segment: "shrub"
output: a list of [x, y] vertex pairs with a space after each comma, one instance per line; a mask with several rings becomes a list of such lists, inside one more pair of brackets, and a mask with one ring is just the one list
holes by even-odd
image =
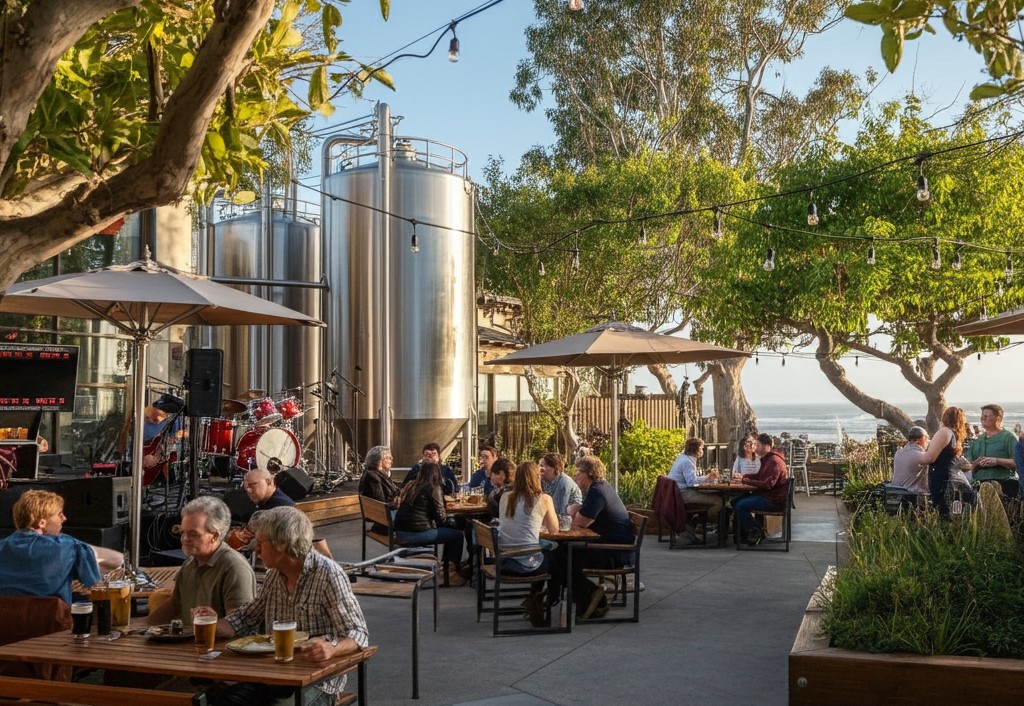
[[[620, 469], [627, 471], [654, 471], [663, 475], [670, 470], [674, 460], [683, 449], [687, 437], [685, 429], [657, 429], [649, 427], [645, 421], [637, 420], [631, 429], [620, 436], [619, 449]], [[610, 457], [610, 447], [607, 451]]]
[[626, 506], [638, 506], [647, 508], [651, 507], [657, 477], [664, 474], [654, 469], [620, 473], [618, 494]]

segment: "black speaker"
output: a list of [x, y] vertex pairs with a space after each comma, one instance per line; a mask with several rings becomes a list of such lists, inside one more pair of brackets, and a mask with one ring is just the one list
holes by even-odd
[[305, 472], [298, 468], [289, 468], [283, 470], [276, 474], [275, 481], [278, 487], [295, 502], [302, 500], [309, 493], [313, 486], [314, 482]]
[[123, 552], [125, 548], [125, 530], [127, 525], [120, 525], [109, 527], [85, 527], [64, 525], [62, 532], [89, 544]]
[[35, 490], [56, 491], [58, 486], [56, 482], [17, 480], [12, 480], [6, 490], [0, 493], [0, 528], [14, 528], [13, 513], [13, 506], [23, 493], [29, 490]]
[[245, 491], [241, 489], [233, 489], [224, 493], [223, 500], [230, 510], [233, 521], [242, 522], [247, 522], [256, 509], [256, 505], [251, 501]]
[[57, 484], [54, 490], [65, 499], [64, 513], [68, 516], [68, 524], [77, 527], [105, 528], [129, 522], [129, 505], [131, 489], [131, 477], [120, 477], [102, 476], [96, 477], [65, 480]]
[[188, 394], [187, 403], [188, 415], [194, 417], [219, 417], [221, 412], [223, 372], [223, 351], [219, 349], [202, 349], [196, 348], [188, 350]]

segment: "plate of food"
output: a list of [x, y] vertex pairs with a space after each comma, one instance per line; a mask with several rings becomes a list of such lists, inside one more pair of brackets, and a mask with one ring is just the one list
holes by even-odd
[[[226, 644], [227, 649], [237, 653], [254, 655], [274, 653], [274, 641], [272, 635], [253, 635], [239, 638], [231, 641]], [[296, 645], [309, 639], [309, 633], [304, 631], [297, 631], [295, 639]]]
[[179, 625], [167, 624], [148, 627], [144, 633], [145, 637], [151, 641], [164, 642], [177, 642], [191, 640], [194, 638], [192, 627]]

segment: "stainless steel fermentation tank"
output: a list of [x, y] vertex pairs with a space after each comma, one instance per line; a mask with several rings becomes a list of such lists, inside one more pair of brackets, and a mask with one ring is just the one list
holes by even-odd
[[[293, 197], [287, 198], [267, 193], [256, 205], [240, 208], [219, 201], [209, 211], [207, 230], [197, 245], [198, 271], [240, 289], [317, 318], [322, 318], [323, 291], [317, 287], [322, 279], [321, 236], [315, 217], [300, 211]], [[322, 379], [322, 329], [311, 327], [262, 326], [236, 326], [232, 327], [196, 327], [200, 346], [224, 349], [224, 397], [229, 398], [246, 390], [259, 388], [274, 393]], [[230, 280], [252, 283], [238, 285]]]
[[[378, 114], [376, 140], [342, 137], [328, 138], [324, 148], [323, 181], [323, 221], [325, 261], [331, 286], [326, 314], [329, 321], [326, 369], [336, 367], [339, 374], [366, 393], [354, 395], [344, 381], [338, 381], [343, 417], [341, 432], [350, 443], [355, 434], [360, 454], [373, 444], [389, 443], [398, 467], [414, 464], [424, 443], [435, 441], [445, 448], [475, 419], [476, 341], [472, 183], [467, 179], [465, 154], [450, 146], [420, 138], [392, 138], [390, 115], [385, 105]], [[419, 252], [411, 252], [412, 225], [406, 219], [415, 219]], [[429, 227], [427, 222], [451, 228]]]

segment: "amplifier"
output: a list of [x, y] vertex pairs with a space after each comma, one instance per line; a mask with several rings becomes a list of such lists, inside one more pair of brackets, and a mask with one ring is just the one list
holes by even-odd
[[277, 473], [275, 477], [275, 482], [278, 487], [296, 503], [306, 497], [314, 485], [314, 480], [300, 468], [288, 468]]
[[23, 493], [29, 490], [39, 490], [56, 491], [58, 483], [53, 482], [17, 480], [12, 480], [7, 490], [0, 493], [0, 527], [14, 529], [13, 512], [13, 506]]
[[223, 500], [228, 507], [231, 513], [232, 521], [238, 523], [243, 523], [247, 522], [256, 509], [256, 505], [252, 502], [245, 491], [241, 489], [232, 489], [224, 493]]

